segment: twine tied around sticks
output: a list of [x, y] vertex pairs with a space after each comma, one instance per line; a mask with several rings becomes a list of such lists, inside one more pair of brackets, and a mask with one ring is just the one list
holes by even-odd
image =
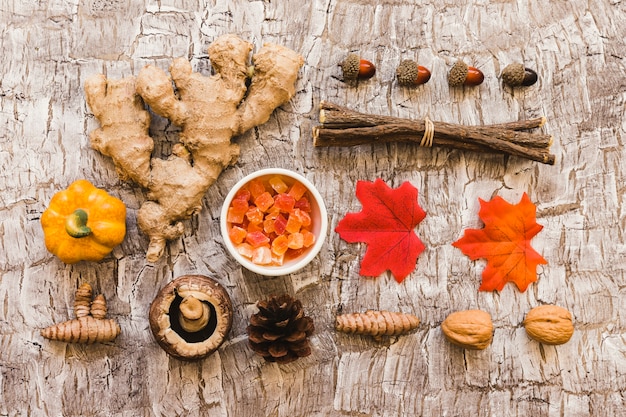
[[434, 128], [434, 124], [428, 116], [426, 116], [424, 120], [425, 128], [423, 136], [420, 143], [420, 146], [432, 147], [433, 143], [434, 133], [435, 132]]

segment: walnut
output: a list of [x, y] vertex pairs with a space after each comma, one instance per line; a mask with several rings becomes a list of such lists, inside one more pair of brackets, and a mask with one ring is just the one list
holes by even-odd
[[523, 323], [527, 333], [532, 339], [545, 344], [554, 345], [563, 344], [570, 340], [573, 334], [574, 330], [571, 313], [567, 310], [561, 307], [553, 305], [544, 305], [532, 309], [528, 313]]
[[441, 326], [443, 332], [448, 341], [465, 349], [480, 350], [484, 349], [491, 343], [493, 334], [493, 326], [490, 314], [480, 310], [467, 310], [465, 311], [460, 311], [450, 314], [444, 321]]

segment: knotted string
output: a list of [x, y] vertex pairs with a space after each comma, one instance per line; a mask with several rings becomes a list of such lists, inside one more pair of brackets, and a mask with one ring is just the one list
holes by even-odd
[[434, 135], [434, 123], [426, 116], [424, 120], [425, 127], [424, 134], [421, 140], [420, 145], [421, 146], [432, 147]]

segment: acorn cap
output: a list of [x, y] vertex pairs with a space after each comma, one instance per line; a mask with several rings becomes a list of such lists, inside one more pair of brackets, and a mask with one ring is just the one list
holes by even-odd
[[403, 60], [398, 67], [396, 71], [397, 78], [400, 85], [409, 86], [414, 85], [418, 77], [419, 71], [417, 62], [410, 60]]
[[340, 65], [342, 69], [344, 81], [356, 81], [359, 73], [360, 63], [360, 56], [354, 53], [350, 53], [346, 58]]
[[462, 85], [465, 81], [468, 73], [468, 66], [464, 61], [458, 60], [453, 66], [450, 70], [448, 76], [448, 82], [451, 87], [458, 86]]
[[504, 83], [508, 85], [513, 87], [522, 85], [524, 78], [525, 74], [525, 70], [523, 65], [519, 63], [513, 63], [504, 68], [501, 74], [501, 77]]

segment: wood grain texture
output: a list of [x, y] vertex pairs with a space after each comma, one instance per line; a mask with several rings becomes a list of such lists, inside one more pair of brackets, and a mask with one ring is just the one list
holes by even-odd
[[[2, 0], [0, 7], [1, 36], [0, 87], [0, 416], [423, 416], [626, 416], [626, 153], [626, 2], [618, 0], [537, 2], [530, 0], [412, 2], [407, 0], [232, 1]], [[146, 197], [143, 191], [120, 181], [110, 161], [90, 148], [88, 134], [98, 125], [84, 102], [83, 83], [88, 76], [102, 71], [111, 79], [136, 74], [147, 63], [166, 69], [173, 57], [189, 57], [195, 70], [211, 73], [207, 45], [223, 33], [235, 33], [260, 47], [264, 42], [281, 43], [305, 56], [294, 99], [276, 111], [268, 123], [237, 138], [243, 154], [207, 192], [202, 211], [188, 222], [185, 237], [170, 243], [162, 260], [150, 265], [144, 259], [148, 239], [136, 229], [136, 211]], [[271, 165], [297, 170], [318, 186], [329, 207], [330, 233], [318, 258], [303, 271], [282, 277], [262, 277], [244, 270], [226, 254], [219, 231], [220, 204], [232, 185], [245, 174]], [[321, 99], [373, 114], [431, 119], [460, 124], [492, 124], [545, 116], [544, 134], [554, 135], [555, 166], [546, 166], [517, 158], [394, 143], [346, 148], [313, 148], [312, 133]], [[415, 230], [427, 247], [418, 259], [415, 271], [400, 286], [388, 275], [368, 280], [357, 275], [365, 247], [342, 241], [332, 229], [347, 212], [361, 210], [354, 193], [356, 181], [380, 178], [395, 188], [407, 180], [419, 189], [419, 202], [428, 216]], [[477, 292], [484, 263], [471, 261], [450, 245], [467, 228], [479, 228], [478, 201], [497, 195], [516, 203], [525, 191], [536, 204], [538, 221], [544, 228], [532, 244], [549, 262], [539, 270], [539, 280], [522, 294], [509, 284], [501, 293]], [[219, 280], [229, 291], [234, 307], [233, 328], [226, 343], [207, 359], [192, 364], [172, 359], [154, 343], [148, 324], [148, 308], [160, 288], [182, 274], [206, 274]], [[79, 178], [86, 178], [128, 204], [128, 236], [103, 262], [65, 265], [46, 251], [39, 219], [53, 194]], [[245, 328], [258, 300], [283, 291], [298, 297], [315, 323], [311, 356], [286, 365], [267, 364], [247, 347]], [[121, 333], [113, 344], [85, 346], [46, 341], [38, 330], [72, 316], [74, 290], [84, 281], [108, 299], [109, 315], [120, 323]], [[335, 315], [368, 309], [414, 313], [422, 322], [416, 332], [383, 342], [335, 332]], [[465, 351], [446, 343], [439, 326], [450, 312], [475, 308], [490, 312], [494, 320], [494, 343], [484, 351]], [[561, 346], [543, 346], [529, 339], [521, 324], [527, 311], [546, 302], [570, 309], [576, 330], [570, 342]], [[377, 76], [352, 88], [341, 82], [338, 64], [350, 52], [357, 52], [377, 64]], [[487, 78], [479, 88], [448, 89], [446, 71], [458, 57], [481, 69]], [[404, 59], [413, 59], [432, 70], [432, 80], [415, 90], [397, 86], [394, 68]], [[496, 76], [509, 63], [518, 61], [538, 71], [539, 83], [527, 89], [504, 88]], [[177, 139], [178, 128], [157, 117], [151, 125], [157, 155], [167, 155]]]

